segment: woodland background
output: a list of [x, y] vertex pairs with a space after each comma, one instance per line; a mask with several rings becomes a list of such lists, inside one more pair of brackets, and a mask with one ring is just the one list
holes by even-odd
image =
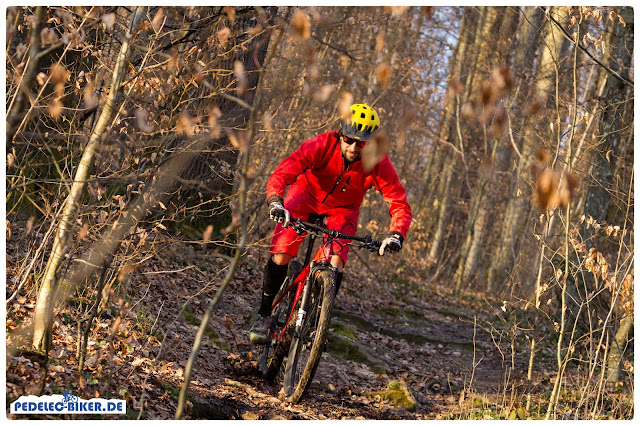
[[[374, 298], [380, 288], [418, 296], [409, 305], [422, 316], [449, 302], [466, 311], [475, 348], [452, 401], [421, 405], [414, 418], [632, 418], [633, 388], [634, 17], [632, 7], [10, 7], [6, 9], [6, 244], [7, 397], [71, 388], [79, 395], [119, 393], [129, 398], [133, 418], [141, 418], [145, 407], [174, 406], [180, 397], [164, 390], [169, 403], [146, 397], [160, 371], [170, 370], [170, 353], [187, 369], [172, 382], [177, 390], [208, 366], [194, 362], [204, 332], [215, 331], [235, 343], [217, 348], [231, 365], [252, 362], [242, 322], [249, 315], [260, 289], [272, 229], [264, 205], [265, 182], [278, 163], [304, 140], [337, 127], [337, 118], [353, 102], [367, 102], [380, 114], [384, 133], [368, 145], [363, 162], [373, 163], [387, 151], [406, 189], [415, 218], [403, 249], [397, 257], [353, 254], [349, 272], [371, 278], [361, 281], [347, 274], [364, 298]], [[478, 400], [473, 373], [481, 361], [475, 355], [476, 334], [482, 332], [503, 362], [495, 372], [494, 389]], [[388, 225], [388, 208], [378, 193], [369, 192], [361, 209], [359, 232], [383, 236]], [[220, 362], [210, 369], [209, 389], [228, 373]], [[179, 331], [189, 316], [197, 316], [198, 336]], [[348, 398], [338, 392], [325, 417], [340, 418], [335, 409]], [[208, 416], [198, 412], [195, 390], [187, 406], [192, 419]], [[172, 417], [185, 406], [168, 414], [146, 408], [148, 417]], [[122, 392], [121, 386], [137, 377], [144, 385]], [[260, 418], [283, 415], [276, 402]], [[406, 384], [415, 395], [428, 387]], [[344, 417], [376, 416], [350, 411]], [[378, 309], [399, 296], [379, 301]], [[354, 296], [345, 290], [345, 307]]]

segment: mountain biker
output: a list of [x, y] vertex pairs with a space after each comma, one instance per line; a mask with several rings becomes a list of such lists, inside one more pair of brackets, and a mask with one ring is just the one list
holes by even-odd
[[[277, 222], [270, 248], [271, 257], [265, 268], [261, 304], [253, 325], [249, 332], [250, 341], [255, 344], [263, 344], [268, 341], [272, 322], [270, 315], [274, 297], [286, 277], [289, 261], [295, 256], [304, 237], [286, 226], [292, 216], [307, 221], [310, 214], [326, 215], [326, 227], [347, 234], [355, 234], [360, 206], [367, 190], [373, 186], [380, 191], [388, 205], [391, 218], [389, 234], [383, 241], [378, 254], [383, 255], [387, 251], [394, 253], [401, 249], [412, 218], [405, 191], [387, 154], [368, 172], [363, 169], [361, 159], [362, 151], [367, 142], [380, 127], [380, 120], [374, 109], [365, 104], [355, 104], [350, 107], [351, 117], [340, 119], [340, 129], [324, 133], [304, 142], [300, 147], [281, 162], [267, 182], [267, 200], [270, 218]], [[349, 246], [339, 241], [334, 243], [334, 251], [337, 255], [332, 256], [331, 264], [338, 268], [336, 280], [336, 293], [340, 286]], [[288, 185], [288, 192], [283, 200]]]

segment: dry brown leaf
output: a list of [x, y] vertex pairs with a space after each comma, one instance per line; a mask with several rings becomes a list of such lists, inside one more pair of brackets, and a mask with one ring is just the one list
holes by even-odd
[[176, 53], [170, 57], [167, 63], [167, 69], [172, 72], [179, 68], [180, 61], [180, 57], [178, 53]]
[[216, 32], [216, 36], [218, 39], [223, 48], [227, 48], [226, 47], [228, 43], [228, 40], [231, 34], [231, 30], [227, 27], [225, 27]]
[[35, 216], [31, 216], [27, 219], [26, 224], [26, 228], [25, 235], [29, 235], [32, 232], [35, 219]]
[[526, 116], [531, 116], [535, 114], [541, 110], [544, 104], [543, 102], [539, 100], [535, 100], [529, 104], [525, 107], [524, 112]]
[[413, 121], [417, 118], [417, 114], [415, 109], [411, 108], [406, 108], [403, 113], [402, 117], [399, 121], [399, 130], [395, 138], [395, 142], [398, 147], [403, 147], [407, 136], [407, 131]]
[[480, 119], [481, 123], [486, 126], [489, 125], [492, 120], [494, 116], [494, 112], [496, 109], [496, 103], [491, 102], [491, 103], [486, 104], [481, 108]]
[[376, 43], [375, 50], [378, 55], [380, 55], [384, 48], [385, 42], [385, 31], [383, 30], [378, 33], [376, 37]]
[[311, 45], [305, 45], [302, 52], [306, 62], [308, 65], [315, 64], [317, 61], [317, 48]]
[[148, 113], [145, 109], [137, 108], [134, 113], [136, 120], [136, 126], [140, 131], [145, 133], [149, 133], [153, 131], [153, 127], [148, 124]]
[[371, 171], [384, 157], [387, 152], [389, 144], [389, 140], [385, 134], [378, 130], [367, 143], [365, 147], [362, 151], [362, 167], [367, 172]]
[[262, 118], [263, 124], [264, 129], [269, 131], [273, 130], [273, 116], [271, 112], [267, 110], [268, 111], [265, 111]]
[[490, 82], [486, 80], [481, 82], [481, 98], [482, 104], [486, 106], [487, 105], [492, 101], [493, 93], [492, 87]]
[[204, 232], [203, 233], [203, 238], [202, 236], [203, 242], [203, 244], [206, 244], [210, 242], [213, 232], [214, 228], [213, 225], [208, 225]]
[[161, 30], [164, 24], [164, 11], [161, 7], [157, 12], [153, 19], [151, 23], [153, 30], [157, 33]]
[[102, 16], [102, 22], [107, 30], [112, 30], [114, 25], [116, 21], [116, 17], [115, 13], [109, 13]]
[[489, 129], [489, 134], [491, 137], [498, 138], [502, 135], [507, 122], [507, 116], [505, 108], [500, 104], [496, 109], [491, 127]]
[[376, 81], [379, 87], [384, 88], [387, 84], [390, 78], [392, 73], [390, 63], [384, 62], [377, 66], [375, 71]]
[[390, 13], [396, 16], [400, 16], [404, 14], [409, 8], [409, 6], [385, 6], [384, 8], [387, 13]]
[[624, 26], [622, 27], [626, 27], [626, 23], [622, 17], [623, 16], [618, 15], [619, 22]]
[[350, 108], [353, 103], [353, 95], [348, 92], [344, 92], [341, 96], [338, 105], [338, 112], [342, 117], [349, 118], [351, 117], [351, 112]]
[[83, 93], [83, 98], [84, 106], [89, 109], [97, 106], [99, 102], [95, 89], [95, 85], [93, 82], [89, 82], [85, 87]]
[[551, 160], [551, 155], [545, 150], [541, 148], [538, 148], [536, 152], [536, 160], [541, 163], [546, 164]]
[[468, 101], [463, 104], [461, 108], [461, 116], [466, 120], [471, 121], [476, 119], [477, 117], [476, 109], [476, 105], [474, 101]]
[[47, 76], [44, 72], [40, 72], [36, 77], [37, 82], [41, 85], [45, 84], [46, 80], [47, 80]]
[[231, 6], [225, 6], [224, 9], [225, 12], [230, 21], [231, 25], [233, 25], [235, 21], [236, 12], [234, 8]]
[[42, 45], [45, 46], [52, 45], [58, 42], [59, 38], [58, 35], [53, 29], [49, 28], [44, 28], [41, 32], [40, 36]]
[[492, 73], [491, 78], [494, 89], [496, 92], [494, 97], [502, 97], [508, 93], [513, 89], [513, 77], [511, 71], [505, 67], [500, 67], [493, 70]]
[[326, 102], [334, 92], [334, 86], [330, 84], [326, 84], [321, 87], [320, 90], [315, 91], [313, 95], [315, 100], [319, 101], [320, 102]]
[[50, 116], [55, 120], [59, 119], [61, 115], [63, 108], [62, 101], [61, 103], [60, 99], [54, 99], [49, 106], [48, 111]]
[[236, 91], [241, 95], [245, 94], [248, 87], [248, 81], [246, 75], [245, 68], [242, 62], [238, 61], [234, 61], [234, 75], [238, 80], [237, 84]]
[[579, 182], [577, 176], [571, 172], [564, 171], [562, 178], [560, 181], [558, 190], [559, 196], [559, 207], [565, 208], [575, 199], [576, 191]]
[[257, 175], [257, 171], [256, 168], [252, 167], [249, 167], [246, 173], [246, 178], [250, 181], [254, 180]]
[[235, 213], [232, 216], [232, 221], [230, 225], [225, 228], [225, 229], [221, 232], [226, 235], [231, 233], [239, 229], [241, 225], [241, 219], [239, 215]]
[[207, 107], [208, 113], [208, 119], [209, 131], [212, 137], [217, 138], [220, 134], [220, 127], [218, 124], [218, 120], [222, 115], [222, 113], [216, 104], [211, 104]]
[[309, 19], [306, 13], [301, 10], [297, 10], [291, 20], [291, 29], [294, 34], [304, 40], [309, 39], [311, 34], [311, 24]]
[[89, 226], [87, 222], [85, 222], [79, 232], [77, 237], [78, 241], [83, 241], [89, 234]]
[[426, 16], [428, 20], [431, 20], [433, 17], [434, 11], [434, 7], [432, 6], [425, 6], [421, 7], [421, 13]]
[[179, 134], [186, 134], [190, 136], [195, 135], [195, 129], [194, 120], [189, 116], [187, 112], [182, 112], [177, 121], [176, 126], [176, 132]]
[[63, 65], [59, 64], [55, 64], [51, 67], [50, 72], [51, 78], [54, 82], [59, 83], [63, 83], [67, 80], [70, 75], [70, 74]]
[[239, 149], [240, 147], [240, 143], [234, 132], [228, 131], [227, 134], [227, 136], [230, 142], [234, 148]]
[[59, 82], [55, 84], [54, 91], [59, 101], [64, 95], [64, 83], [60, 82]]
[[452, 76], [450, 80], [449, 86], [452, 93], [457, 94], [461, 93], [464, 88], [464, 85], [461, 80], [459, 76], [457, 74], [453, 76]]
[[558, 178], [556, 173], [549, 168], [545, 168], [538, 176], [536, 184], [536, 201], [540, 210], [545, 210], [554, 208], [559, 205], [560, 199], [558, 192]]

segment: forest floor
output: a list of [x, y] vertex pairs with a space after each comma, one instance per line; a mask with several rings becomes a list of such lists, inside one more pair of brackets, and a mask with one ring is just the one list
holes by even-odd
[[[511, 360], [509, 329], [501, 318], [500, 302], [466, 296], [456, 298], [428, 283], [384, 279], [377, 276], [353, 254], [336, 302], [328, 345], [307, 396], [295, 406], [285, 401], [281, 393], [281, 377], [271, 384], [260, 378], [256, 368], [257, 348], [248, 341], [247, 330], [256, 312], [266, 254], [251, 251], [243, 259], [215, 311], [199, 351], [189, 391], [185, 419], [399, 419], [504, 418], [525, 404], [524, 389], [528, 359], [525, 337], [513, 335], [518, 353]], [[57, 311], [45, 393], [61, 393], [66, 389], [81, 397], [127, 398], [128, 418], [171, 419], [175, 416], [179, 392], [184, 380], [184, 371], [201, 319], [225, 272], [229, 261], [203, 248], [187, 244], [173, 243], [130, 273], [112, 294], [94, 324], [89, 339], [86, 368], [80, 376], [77, 372], [77, 318], [85, 318], [95, 297], [89, 292], [77, 295]], [[7, 404], [22, 395], [36, 394], [42, 379], [43, 356], [28, 350], [27, 332], [33, 318], [35, 294], [24, 292], [7, 307]], [[7, 244], [7, 281], [20, 259], [20, 249]], [[536, 388], [548, 388], [553, 371], [537, 373]], [[162, 344], [164, 352], [159, 360], [155, 359]]]

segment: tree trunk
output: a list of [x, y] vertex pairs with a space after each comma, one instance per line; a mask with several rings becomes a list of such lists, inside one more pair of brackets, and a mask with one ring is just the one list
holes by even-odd
[[[457, 136], [455, 121], [456, 117], [456, 95], [461, 92], [452, 85], [459, 84], [465, 74], [473, 73], [473, 69], [469, 69], [469, 56], [474, 57], [477, 51], [472, 48], [477, 42], [482, 26], [482, 17], [485, 13], [484, 7], [480, 13], [480, 17], [474, 16], [473, 10], [465, 14], [457, 51], [452, 68], [452, 77], [456, 77], [456, 81], [449, 80], [445, 111], [439, 126], [439, 139], [458, 146], [462, 143]], [[445, 234], [447, 219], [450, 212], [450, 205], [452, 196], [458, 186], [459, 176], [456, 176], [456, 169], [458, 161], [458, 155], [450, 146], [438, 146], [436, 164], [441, 164], [441, 170], [437, 166], [428, 169], [434, 182], [439, 182], [431, 204], [436, 210], [435, 221], [431, 234], [432, 235], [427, 259], [435, 260], [440, 252]], [[469, 74], [465, 79], [471, 78]]]
[[[530, 123], [525, 128], [520, 151], [521, 155], [516, 168], [516, 181], [520, 185], [514, 189], [507, 211], [510, 217], [506, 217], [502, 233], [505, 237], [498, 255], [498, 259], [491, 275], [490, 284], [493, 288], [499, 288], [504, 286], [509, 276], [507, 272], [511, 270], [515, 259], [509, 257], [509, 253], [516, 253], [519, 246], [519, 240], [522, 236], [531, 210], [532, 187], [528, 184], [526, 177], [530, 173], [536, 151], [540, 145], [536, 140], [539, 134], [548, 134], [548, 120], [541, 119], [536, 123]], [[535, 79], [532, 100], [539, 103], [544, 107], [549, 103], [548, 108], [553, 111], [556, 107], [549, 102], [555, 98], [553, 86], [556, 79], [555, 70], [559, 52], [563, 51], [566, 41], [562, 31], [553, 24], [546, 36], [541, 59]], [[550, 7], [549, 14], [559, 14], [558, 20], [564, 25], [568, 19], [568, 14], [565, 7]], [[535, 277], [529, 276], [528, 281], [529, 287]]]
[[[453, 122], [455, 108], [453, 83], [458, 83], [452, 80], [461, 78], [462, 69], [466, 59], [468, 46], [472, 39], [477, 23], [473, 9], [469, 8], [464, 11], [463, 19], [455, 53], [451, 59], [448, 82], [447, 83], [447, 95], [438, 127], [438, 131], [437, 136], [439, 140], [434, 142], [428, 161], [423, 174], [424, 187], [428, 190], [436, 186], [434, 183], [440, 181], [439, 177], [439, 173], [443, 166], [443, 161], [450, 161], [450, 148], [443, 145], [441, 141], [449, 139]], [[430, 196], [435, 191], [431, 190], [431, 194], [426, 195], [424, 204], [428, 205], [434, 202]], [[422, 205], [423, 201], [418, 204]]]
[[629, 344], [628, 339], [629, 334], [633, 327], [633, 314], [626, 316], [620, 321], [620, 325], [611, 344], [611, 348], [609, 352], [607, 363], [607, 381], [614, 384], [621, 380], [621, 364], [625, 350]]
[[[585, 214], [589, 215], [599, 222], [606, 221], [610, 215], [616, 216], [610, 212], [613, 191], [615, 186], [614, 172], [619, 154], [624, 142], [625, 133], [623, 133], [626, 126], [632, 126], [632, 123], [623, 123], [623, 108], [626, 104], [625, 99], [633, 99], [627, 97], [627, 91], [631, 90], [617, 78], [609, 77], [604, 92], [599, 134], [604, 135], [595, 153], [595, 161], [593, 173], [594, 183], [589, 186], [585, 209]], [[615, 36], [611, 39], [614, 43], [612, 56], [609, 62], [609, 67], [624, 77], [628, 77], [632, 63], [633, 51], [633, 11], [625, 7], [620, 10], [620, 14], [626, 22], [626, 26], [616, 25]], [[589, 238], [586, 234], [585, 240]]]
[[76, 218], [78, 207], [86, 187], [86, 183], [93, 165], [95, 153], [119, 108], [119, 95], [126, 76], [131, 40], [144, 14], [145, 7], [138, 6], [132, 15], [132, 22], [121, 47], [114, 70], [110, 93], [81, 158], [59, 223], [50, 256], [45, 269], [35, 308], [34, 331], [32, 345], [37, 350], [44, 350], [45, 338], [46, 334], [50, 333], [52, 323], [55, 294], [59, 284], [58, 271], [63, 262], [71, 240], [71, 235]]
[[[512, 183], [502, 225], [502, 229], [497, 232], [499, 236], [496, 252], [492, 257], [492, 262], [489, 268], [487, 280], [487, 288], [490, 292], [497, 287], [501, 287], [509, 278], [508, 273], [515, 262], [516, 254], [516, 216], [513, 212], [515, 207], [520, 208], [524, 200], [515, 200], [520, 196], [519, 191], [521, 184], [521, 172], [516, 163], [511, 172], [516, 176]], [[514, 75], [519, 83], [515, 89], [515, 101], [514, 106], [532, 101], [528, 97], [529, 93], [528, 80], [531, 76], [534, 61], [539, 45], [539, 28], [542, 16], [538, 6], [527, 6], [523, 13], [523, 17], [521, 21], [519, 39], [516, 49], [516, 59], [514, 63]], [[521, 113], [513, 107], [514, 115], [520, 119], [512, 122], [524, 124]], [[521, 150], [523, 140], [519, 138], [516, 142], [516, 149]]]
[[[498, 173], [491, 172], [487, 177], [482, 172], [477, 189], [473, 192], [470, 212], [467, 221], [465, 242], [460, 251], [458, 268], [454, 277], [456, 284], [456, 292], [460, 291], [464, 281], [470, 279], [475, 273], [478, 261], [488, 228], [487, 219], [489, 215], [489, 209], [494, 208], [497, 201], [498, 192], [487, 186], [490, 182], [494, 182]], [[509, 7], [502, 10], [503, 14], [490, 14], [491, 18], [485, 26], [484, 38], [494, 31], [495, 26], [502, 17], [498, 36], [493, 43], [484, 43], [481, 49], [481, 63], [487, 71], [499, 65], [508, 66], [508, 63], [498, 64], [493, 63], [492, 58], [496, 55], [507, 57], [510, 49], [507, 41], [514, 37], [519, 16], [514, 9]], [[493, 142], [490, 152], [483, 152], [480, 144], [475, 146], [476, 156], [487, 158], [493, 169], [497, 172], [504, 170], [506, 161], [504, 157], [508, 152], [499, 141], [500, 134]], [[480, 79], [474, 81], [473, 91], [480, 94]], [[478, 72], [479, 75], [486, 75]]]
[[35, 82], [39, 69], [39, 61], [41, 49], [41, 31], [44, 23], [45, 13], [45, 7], [37, 6], [35, 12], [33, 26], [31, 30], [29, 45], [29, 55], [28, 64], [24, 73], [23, 78], [16, 93], [14, 103], [7, 112], [6, 127], [6, 140], [7, 144], [11, 145], [13, 137], [19, 122], [21, 121], [24, 109], [29, 99], [29, 95]]

